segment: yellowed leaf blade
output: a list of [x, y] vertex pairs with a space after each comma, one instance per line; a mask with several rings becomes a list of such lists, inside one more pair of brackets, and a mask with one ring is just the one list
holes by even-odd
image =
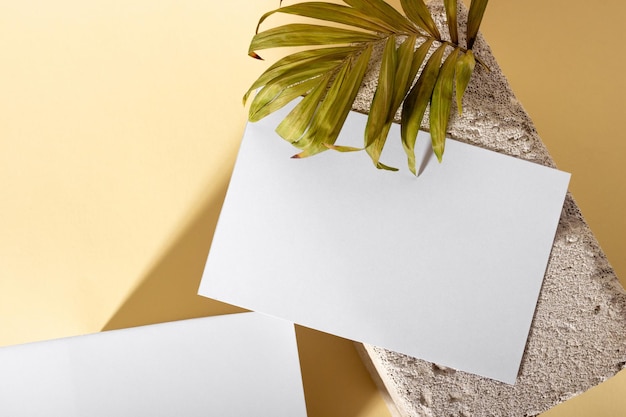
[[[249, 113], [249, 120], [254, 122], [260, 120], [268, 114], [264, 108], [273, 101], [286, 89], [300, 83], [317, 78], [325, 74], [329, 71], [333, 71], [341, 64], [330, 60], [330, 62], [320, 62], [305, 68], [300, 71], [290, 73], [285, 76], [275, 79], [260, 90], [254, 98], [250, 106]], [[301, 92], [305, 94], [308, 90]], [[320, 81], [312, 81], [315, 83]]]
[[334, 144], [352, 107], [355, 98], [358, 92], [366, 72], [373, 49], [373, 45], [368, 45], [367, 49], [363, 51], [361, 55], [357, 57], [351, 68], [349, 73], [344, 82], [343, 88], [339, 91], [337, 99], [337, 104], [329, 110], [331, 117], [325, 128], [321, 132], [329, 132], [330, 141], [320, 141], [320, 143], [325, 143]]
[[297, 104], [276, 128], [276, 132], [284, 139], [292, 143], [299, 140], [309, 126], [326, 91], [327, 87], [333, 73], [330, 73], [321, 79], [317, 86]]
[[329, 149], [344, 153], [361, 151], [364, 149], [362, 148], [352, 147], [348, 146], [336, 145], [328, 144], [324, 143], [324, 147], [325, 146]]
[[429, 10], [423, 0], [401, 0], [401, 5], [408, 18], [412, 20], [416, 25], [423, 29], [427, 33], [437, 40], [441, 41], [441, 35], [433, 19]]
[[[401, 135], [403, 147], [408, 159], [408, 166], [412, 173], [416, 175], [415, 160], [415, 156], [414, 151], [417, 135], [421, 125], [425, 111], [431, 98], [435, 83], [438, 77], [442, 59], [446, 48], [446, 44], [441, 44], [432, 54], [425, 65], [420, 76], [408, 95], [404, 102], [401, 117]], [[419, 48], [425, 48], [431, 45], [423, 45]]]
[[275, 13], [283, 13], [303, 16], [321, 20], [333, 22], [361, 28], [371, 31], [378, 32], [392, 32], [397, 29], [373, 15], [369, 15], [351, 7], [323, 2], [306, 2], [284, 7], [268, 12], [262, 16], [257, 26], [257, 31], [265, 19]]
[[304, 150], [293, 157], [298, 158], [310, 156], [328, 149], [325, 144], [334, 144], [349, 113], [366, 71], [373, 48], [370, 43], [359, 56], [347, 62], [340, 70], [328, 91], [317, 112], [309, 128], [301, 140], [293, 144]]
[[[332, 80], [324, 98], [320, 103], [308, 128], [302, 137], [292, 145], [304, 150], [313, 146], [316, 140], [317, 132], [321, 130], [325, 118], [329, 117], [329, 111], [332, 101], [336, 99], [344, 81], [350, 69], [350, 60], [343, 63]], [[323, 138], [317, 141], [318, 143], [332, 143], [324, 138]], [[292, 157], [297, 158], [308, 156], [305, 152]]]
[[380, 157], [388, 135], [392, 122], [386, 122], [377, 136], [372, 139], [372, 143], [366, 148], [366, 150], [373, 162], [375, 166], [379, 169], [394, 170], [398, 169], [386, 165], [380, 162]]
[[249, 48], [249, 53], [260, 50], [279, 47], [316, 45], [345, 44], [372, 42], [380, 39], [379, 35], [369, 33], [360, 31], [317, 25], [295, 23], [281, 26], [256, 34], [253, 38]]
[[389, 111], [392, 103], [397, 62], [396, 45], [396, 37], [392, 35], [388, 37], [383, 52], [377, 87], [375, 91], [369, 113], [365, 130], [365, 148], [369, 149], [375, 139], [379, 137], [382, 130], [387, 121]]
[[419, 67], [414, 65], [415, 51], [416, 36], [412, 35], [407, 37], [399, 47], [396, 52], [396, 69], [393, 93], [391, 100], [391, 104], [388, 110], [387, 118], [386, 122], [392, 122], [398, 109], [405, 97], [411, 85]]
[[468, 50], [466, 53], [462, 53], [462, 56], [457, 60], [456, 67], [456, 98], [459, 115], [462, 114], [462, 99], [465, 91], [468, 85], [476, 63], [472, 50]]
[[413, 85], [416, 76], [428, 53], [434, 41], [433, 39], [426, 39], [413, 53], [413, 54], [410, 72], [408, 76], [406, 87], [407, 93]]
[[384, 21], [393, 28], [395, 28], [394, 32], [404, 31], [410, 33], [415, 32], [415, 25], [398, 11], [383, 0], [344, 0], [345, 3], [368, 15], [375, 16]]
[[449, 29], [451, 40], [453, 44], [458, 44], [457, 11], [457, 0], [444, 0], [444, 4], [446, 13], [448, 29]]
[[486, 8], [489, 0], [472, 0], [470, 6], [468, 17], [467, 34], [467, 49], [472, 49], [478, 33], [479, 28], [481, 24], [484, 14]]
[[430, 131], [433, 150], [439, 162], [442, 161], [445, 145], [446, 131], [450, 115], [456, 63], [456, 59], [459, 51], [458, 48], [451, 52], [444, 62], [440, 70], [432, 95], [430, 109]]
[[[424, 46], [414, 52], [416, 36], [408, 36], [399, 48], [395, 49], [395, 38], [393, 42], [393, 53], [389, 42], [383, 54], [383, 62], [381, 70], [381, 75], [386, 72], [384, 78], [391, 77], [392, 79], [386, 83], [388, 87], [393, 87], [388, 93], [386, 108], [381, 109], [380, 116], [386, 111], [386, 115], [383, 125], [382, 120], [378, 121], [380, 128], [375, 131], [366, 131], [366, 149], [375, 166], [380, 169], [397, 170], [380, 162], [381, 155], [397, 110], [412, 84], [413, 79], [427, 52], [429, 46]], [[379, 80], [379, 86], [385, 81]]]
[[355, 53], [361, 49], [361, 46], [343, 46], [317, 49], [312, 49], [291, 54], [281, 59], [267, 69], [252, 85], [248, 90], [243, 97], [244, 105], [252, 92], [278, 78], [282, 77], [291, 72], [303, 69], [312, 64], [325, 61], [331, 61], [338, 62], [350, 54]]
[[310, 92], [320, 81], [315, 78], [313, 79], [309, 79], [297, 84], [295, 84], [283, 89], [270, 100], [264, 100], [263, 106], [251, 106], [251, 112], [249, 115], [249, 119], [252, 123], [258, 121], [279, 109], [283, 107], [296, 98]]

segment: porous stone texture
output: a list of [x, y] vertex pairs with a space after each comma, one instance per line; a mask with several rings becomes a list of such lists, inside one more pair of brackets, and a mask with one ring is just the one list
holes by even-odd
[[[369, 345], [357, 345], [373, 375], [393, 405], [392, 412], [399, 416], [497, 416], [524, 417], [535, 416], [611, 377], [624, 367], [626, 359], [626, 295], [609, 263], [584, 219], [572, 196], [567, 194], [516, 385], [510, 385], [471, 374], [446, 368], [421, 360]], [[449, 127], [449, 136], [467, 143], [551, 167], [555, 167], [530, 118], [516, 98], [484, 39], [480, 35], [474, 48], [476, 55], [489, 67], [489, 71], [478, 64], [466, 92], [463, 116], [454, 116]], [[376, 65], [372, 65], [372, 72], [366, 79], [354, 107], [358, 111], [367, 113], [377, 78]], [[443, 10], [440, 5], [431, 4], [443, 33]], [[461, 4], [459, 12], [460, 21], [465, 21], [466, 10]], [[428, 116], [422, 126], [428, 131]]]

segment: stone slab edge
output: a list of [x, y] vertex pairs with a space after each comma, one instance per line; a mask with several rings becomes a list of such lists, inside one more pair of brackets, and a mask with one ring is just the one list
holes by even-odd
[[[446, 368], [421, 360], [369, 345], [356, 344], [368, 368], [379, 385], [394, 417], [441, 416], [495, 416], [526, 417], [535, 416], [613, 376], [624, 367], [626, 359], [626, 295], [606, 257], [584, 219], [572, 196], [567, 194], [516, 385], [510, 385], [471, 374]], [[473, 51], [489, 66], [490, 72], [478, 65], [466, 92], [463, 116], [457, 116], [456, 107], [452, 109], [453, 117], [448, 130], [451, 137], [464, 142], [547, 166], [555, 167], [530, 118], [516, 98], [485, 40], [480, 35]], [[377, 69], [373, 65], [352, 108], [357, 111], [367, 113], [377, 80]], [[431, 3], [430, 7], [436, 15], [442, 34], [446, 32], [442, 5]], [[465, 22], [467, 11], [461, 3], [459, 13], [460, 21]], [[427, 114], [422, 127], [428, 131]]]

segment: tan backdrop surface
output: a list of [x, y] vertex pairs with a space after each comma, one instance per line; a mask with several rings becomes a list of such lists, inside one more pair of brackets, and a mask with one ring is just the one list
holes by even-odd
[[[194, 296], [246, 119], [240, 96], [268, 63], [255, 62], [245, 55], [259, 15], [278, 6], [278, 0], [233, 0], [226, 2], [191, 0], [131, 1], [112, 0], [0, 1], [0, 196], [0, 345], [9, 345], [157, 322], [238, 311], [232, 307]], [[620, 99], [625, 90], [620, 71], [624, 60], [615, 48], [623, 38], [618, 19], [626, 10], [621, 2], [542, 2], [534, 0], [490, 3], [483, 29], [498, 59], [561, 169], [573, 172], [571, 189], [619, 275], [626, 273], [619, 240], [624, 236], [626, 193], [620, 159], [625, 150], [618, 122], [625, 114]], [[368, 417], [389, 415], [349, 341], [299, 327], [298, 336], [309, 415], [314, 416]], [[626, 414], [624, 373], [605, 384], [549, 413], [551, 417], [579, 415], [612, 416]]]

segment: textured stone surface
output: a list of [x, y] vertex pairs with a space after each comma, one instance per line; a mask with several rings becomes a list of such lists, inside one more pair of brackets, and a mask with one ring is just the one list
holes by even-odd
[[[395, 407], [394, 412], [400, 416], [534, 416], [600, 383], [622, 369], [626, 360], [626, 295], [594, 236], [585, 222], [572, 196], [568, 194], [565, 202], [518, 378], [514, 386], [447, 368], [369, 345], [359, 345], [365, 361]], [[490, 67], [490, 72], [478, 65], [465, 95], [463, 116], [454, 116], [449, 128], [449, 135], [461, 141], [551, 167], [555, 165], [538, 135], [531, 119], [517, 100], [484, 39], [480, 36], [473, 50]], [[366, 80], [353, 109], [367, 113], [377, 75], [375, 69]], [[431, 5], [438, 16], [444, 16], [441, 7]], [[465, 21], [466, 10], [462, 8], [459, 20]], [[428, 120], [426, 116], [423, 126], [427, 131]]]

